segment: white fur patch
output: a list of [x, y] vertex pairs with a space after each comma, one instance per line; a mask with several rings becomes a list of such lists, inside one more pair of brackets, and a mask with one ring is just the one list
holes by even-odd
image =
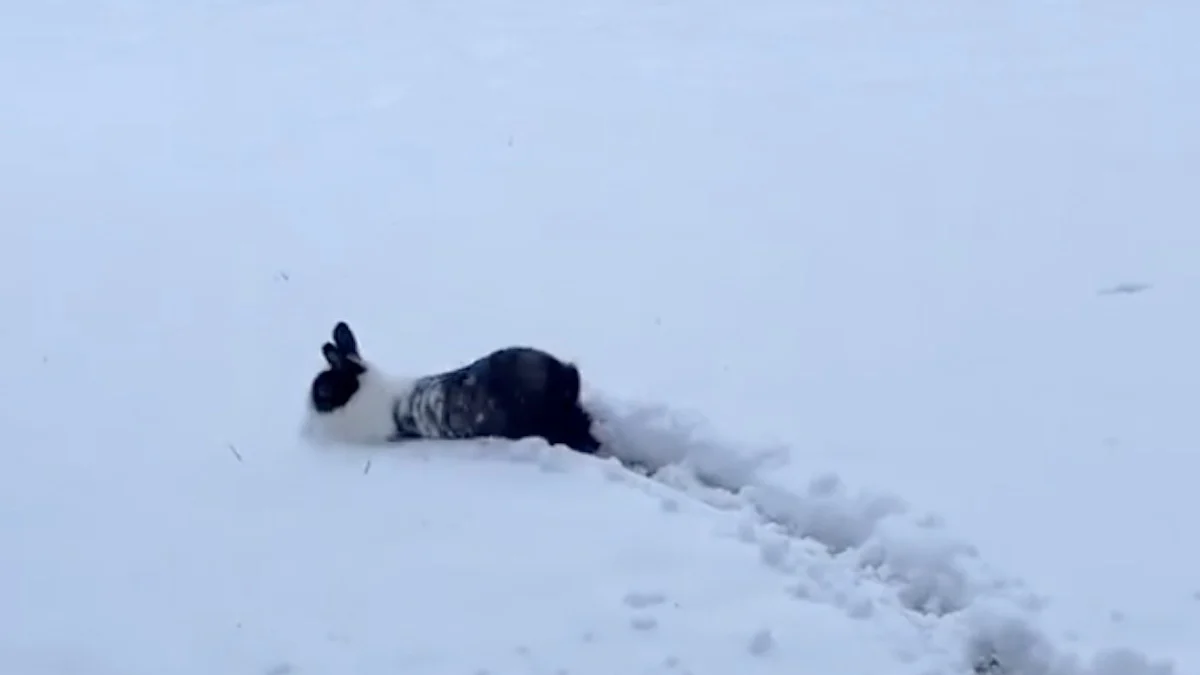
[[[417, 388], [411, 395], [411, 399], [405, 404], [409, 413], [413, 413], [412, 419], [416, 429], [417, 434], [424, 438], [437, 438], [448, 437], [448, 429], [444, 429], [440, 421], [440, 417], [445, 406], [445, 388], [439, 383], [432, 383], [432, 386], [428, 385]], [[425, 414], [427, 410], [434, 415]]]
[[319, 413], [312, 406], [310, 398], [307, 405], [306, 435], [317, 440], [342, 443], [375, 445], [387, 443], [396, 432], [394, 413], [397, 402], [410, 394], [412, 380], [392, 377], [368, 364], [364, 364], [368, 370], [360, 376], [358, 390], [346, 405], [330, 413]]

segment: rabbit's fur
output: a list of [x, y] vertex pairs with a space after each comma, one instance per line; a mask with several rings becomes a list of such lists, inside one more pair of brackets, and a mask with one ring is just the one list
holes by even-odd
[[416, 439], [454, 439], [496, 437], [513, 439], [537, 437], [587, 453], [597, 452], [599, 444], [591, 433], [592, 419], [580, 404], [580, 375], [576, 367], [540, 350], [521, 346], [501, 349], [453, 371], [411, 379], [392, 378], [362, 358], [354, 334], [345, 322], [338, 322], [333, 331], [333, 342], [324, 343], [322, 352], [329, 366], [313, 379], [309, 396], [310, 428], [327, 439], [352, 443], [382, 443]]

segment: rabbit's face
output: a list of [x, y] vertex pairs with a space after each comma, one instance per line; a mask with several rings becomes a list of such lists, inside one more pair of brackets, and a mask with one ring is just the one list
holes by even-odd
[[347, 368], [325, 370], [317, 375], [312, 382], [310, 397], [313, 408], [316, 412], [325, 414], [333, 412], [347, 405], [360, 388], [359, 376], [361, 372], [353, 372]]

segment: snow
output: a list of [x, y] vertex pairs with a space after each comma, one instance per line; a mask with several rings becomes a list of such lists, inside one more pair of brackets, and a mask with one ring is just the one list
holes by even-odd
[[[1195, 511], [1197, 290], [1200, 57], [1194, 39], [1200, 9], [1188, 3], [729, 2], [411, 2], [94, 0], [0, 5], [0, 214], [9, 229], [0, 256], [9, 439], [0, 490], [0, 665], [13, 675], [292, 674], [876, 673], [958, 675], [995, 663], [994, 675], [1187, 675], [1200, 672], [1200, 588], [1188, 516]], [[605, 438], [634, 469], [530, 441], [411, 445], [400, 450], [314, 447], [298, 435], [304, 395], [329, 329], [341, 318], [353, 325], [368, 359], [401, 372], [441, 371], [509, 343], [533, 344], [579, 362]]]

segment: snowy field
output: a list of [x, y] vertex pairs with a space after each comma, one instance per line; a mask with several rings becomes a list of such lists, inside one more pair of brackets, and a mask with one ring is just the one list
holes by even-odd
[[[728, 1], [136, 0], [0, 2], [0, 219], [8, 444], [0, 477], [0, 672], [10, 675], [1200, 675], [1200, 570], [1194, 526], [1200, 458], [1200, 189], [1200, 4], [1181, 2]], [[349, 320], [370, 358], [394, 370], [425, 374], [460, 365], [504, 344], [533, 344], [578, 362], [613, 452], [652, 465], [650, 476], [539, 443], [416, 444], [387, 452], [313, 446], [299, 436], [305, 394], [331, 326]]]

